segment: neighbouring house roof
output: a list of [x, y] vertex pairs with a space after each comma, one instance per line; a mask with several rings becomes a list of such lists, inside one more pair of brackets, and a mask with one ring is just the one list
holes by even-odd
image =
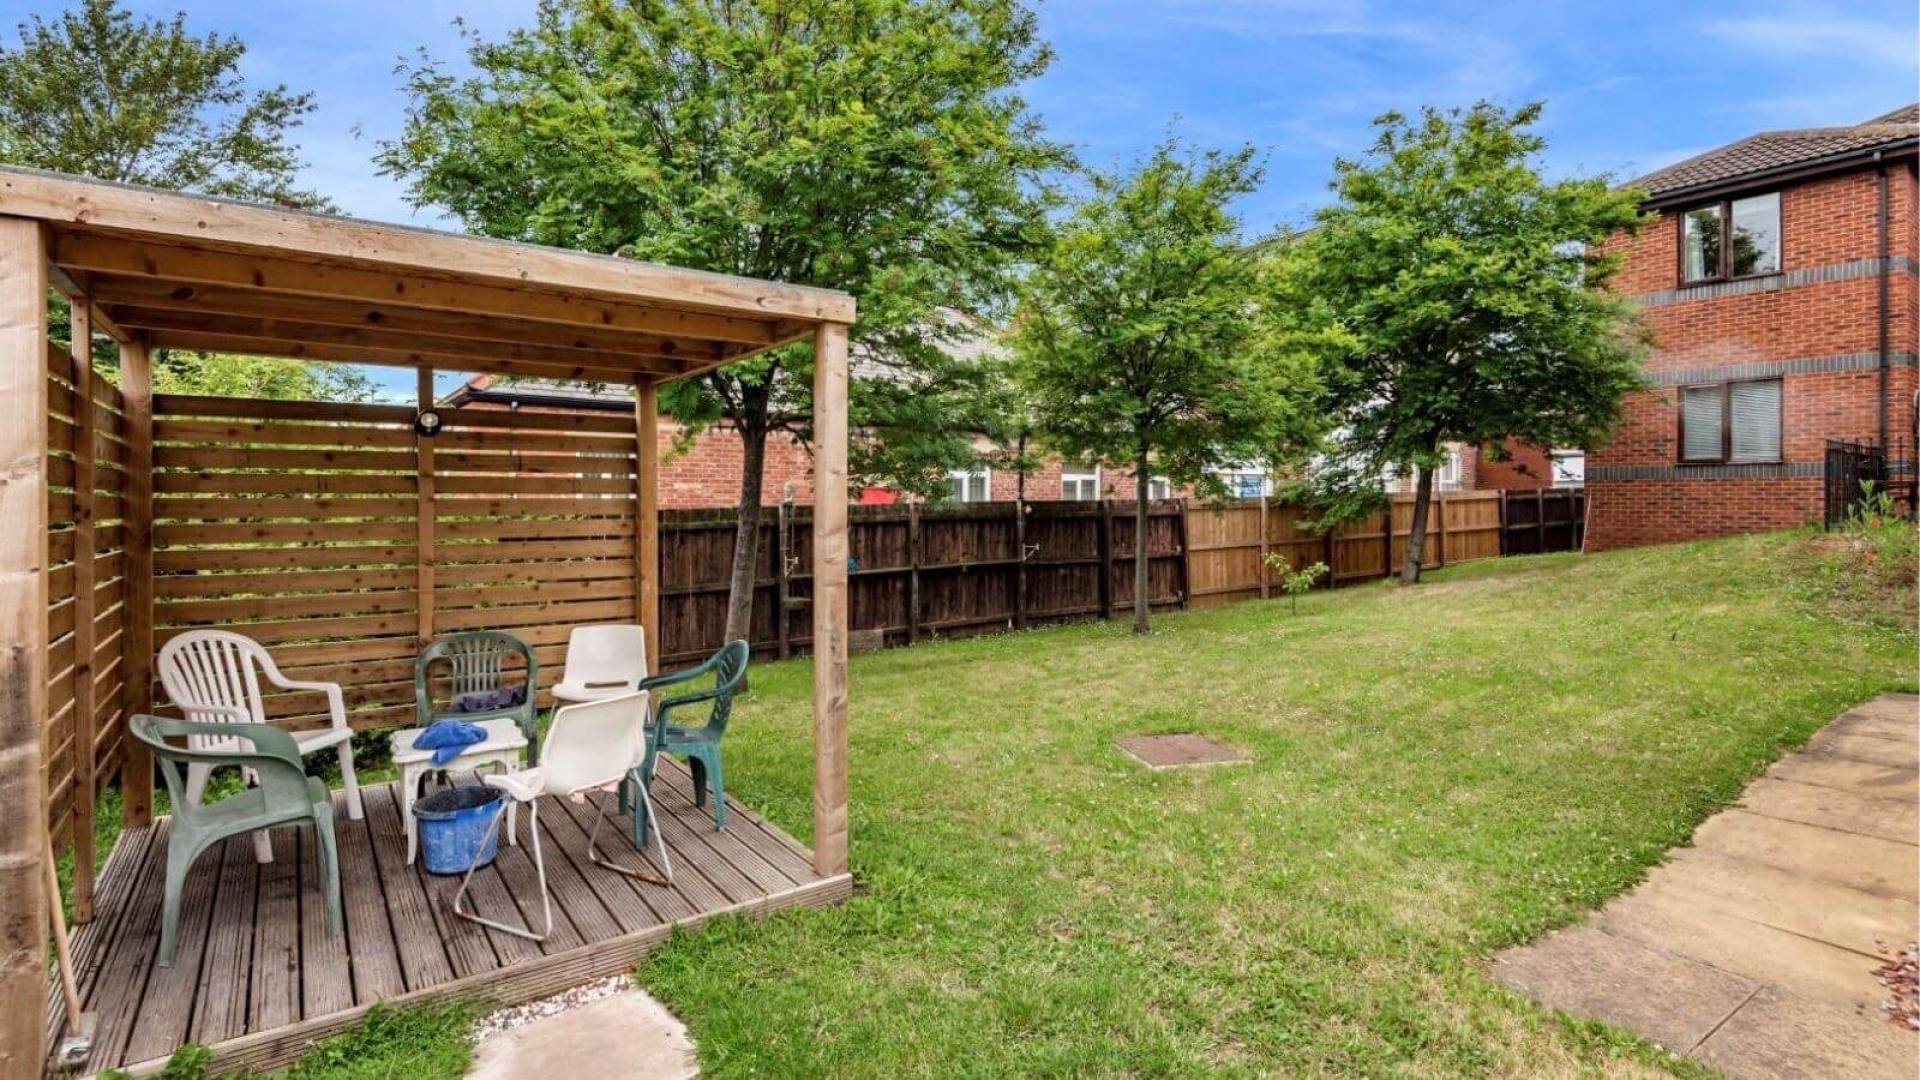
[[1630, 186], [1646, 191], [1655, 204], [1728, 190], [1780, 176], [1856, 166], [1872, 159], [1874, 152], [1912, 154], [1920, 144], [1920, 103], [1914, 103], [1854, 125], [1761, 132], [1654, 171], [1631, 182]]

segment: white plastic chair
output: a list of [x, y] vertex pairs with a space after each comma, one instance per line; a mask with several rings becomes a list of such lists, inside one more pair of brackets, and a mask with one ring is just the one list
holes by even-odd
[[[218, 630], [192, 630], [171, 639], [159, 650], [159, 675], [169, 698], [182, 712], [186, 721], [268, 724], [258, 676], [263, 673], [272, 685], [281, 689], [320, 692], [326, 696], [332, 724], [325, 729], [289, 732], [303, 756], [328, 749], [337, 750], [351, 818], [361, 819], [364, 812], [353, 765], [351, 738], [341, 687], [337, 684], [291, 680], [282, 674], [264, 647], [242, 634]], [[188, 749], [205, 751], [248, 750], [251, 743], [238, 737], [189, 736]], [[188, 767], [186, 786], [188, 799], [199, 805], [213, 766], [197, 764]], [[254, 834], [256, 857], [262, 863], [272, 861], [271, 842], [264, 830]]]
[[577, 703], [599, 700], [635, 692], [648, 673], [645, 632], [642, 626], [613, 624], [576, 627], [571, 631], [561, 679], [550, 691], [556, 702]]
[[[651, 799], [643, 785], [636, 785], [654, 839], [659, 843], [661, 873], [621, 866], [602, 857], [596, 849], [597, 837], [620, 782], [657, 752], [657, 738], [648, 729], [648, 692], [642, 691], [557, 708], [545, 734], [538, 766], [484, 778], [484, 782], [505, 794], [450, 905], [456, 917], [534, 941], [544, 941], [552, 931], [552, 914], [539, 829], [538, 798], [543, 795], [565, 797], [598, 792], [596, 817], [587, 835], [587, 856], [594, 865], [663, 887], [672, 883], [672, 868]], [[497, 833], [509, 805], [528, 804], [532, 853], [540, 888], [544, 922], [542, 930], [524, 929], [484, 918], [463, 905], [480, 856]]]

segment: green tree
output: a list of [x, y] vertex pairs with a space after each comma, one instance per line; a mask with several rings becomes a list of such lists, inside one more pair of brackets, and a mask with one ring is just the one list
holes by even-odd
[[18, 44], [0, 50], [0, 160], [111, 181], [317, 209], [330, 208], [325, 198], [295, 186], [301, 162], [289, 135], [314, 108], [311, 93], [291, 93], [286, 86], [249, 90], [237, 68], [247, 47], [235, 37], [211, 34], [199, 38], [186, 31], [183, 13], [169, 21], [137, 20], [115, 0], [86, 0], [49, 22], [37, 15], [18, 26]]
[[[1309, 441], [1315, 383], [1309, 357], [1286, 346], [1263, 303], [1266, 254], [1262, 245], [1247, 242], [1229, 204], [1257, 187], [1261, 176], [1250, 149], [1188, 157], [1168, 142], [1130, 174], [1094, 176], [1089, 194], [1059, 228], [1057, 242], [1036, 264], [1026, 282], [1012, 337], [1019, 380], [1029, 399], [1035, 429], [1044, 443], [1068, 457], [1131, 468], [1136, 479], [1136, 536], [1147, 535], [1149, 480], [1156, 471], [1174, 482], [1220, 490], [1212, 470], [1249, 461], [1275, 465]], [[1136, 632], [1149, 632], [1148, 545], [1136, 544], [1134, 606]]]
[[[845, 289], [858, 297], [860, 317], [851, 334], [858, 363], [851, 395], [855, 477], [929, 491], [949, 465], [971, 457], [968, 414], [975, 367], [942, 349], [975, 334], [970, 317], [944, 318], [945, 308], [988, 317], [1004, 296], [1009, 269], [1045, 235], [1044, 178], [1066, 158], [1042, 133], [1016, 89], [1050, 62], [1032, 14], [1016, 0], [650, 0], [555, 0], [540, 6], [536, 24], [496, 42], [470, 41], [471, 78], [454, 78], [424, 55], [408, 80], [412, 100], [404, 136], [380, 150], [385, 172], [407, 178], [415, 204], [444, 207], [471, 231], [787, 282]], [[766, 439], [780, 430], [809, 436], [812, 354], [801, 344], [665, 388], [662, 407], [691, 430], [722, 422], [739, 432], [745, 448], [727, 635], [749, 636]]]
[[1639, 386], [1644, 337], [1626, 301], [1604, 290], [1618, 262], [1605, 243], [1610, 235], [1639, 228], [1639, 193], [1610, 189], [1604, 177], [1545, 180], [1536, 164], [1546, 142], [1531, 130], [1542, 110], [1536, 102], [1511, 111], [1483, 102], [1466, 111], [1424, 109], [1416, 119], [1389, 112], [1376, 121], [1378, 137], [1365, 161], [1336, 160], [1335, 203], [1317, 213], [1317, 226], [1291, 246], [1277, 287], [1281, 298], [1322, 356], [1329, 416], [1339, 427], [1338, 447], [1321, 472], [1321, 484], [1367, 490], [1377, 498], [1384, 472], [1416, 470], [1416, 500], [1402, 582], [1418, 581], [1436, 467], [1448, 442], [1500, 447], [1509, 437], [1538, 445], [1591, 445], [1603, 439], [1618, 419], [1623, 395]]
[[[18, 26], [18, 43], [0, 46], [0, 161], [139, 185], [274, 203], [300, 209], [332, 209], [324, 198], [295, 184], [301, 163], [290, 135], [314, 107], [310, 93], [292, 93], [284, 86], [249, 90], [237, 69], [246, 46], [233, 36], [189, 34], [181, 14], [168, 21], [137, 19], [114, 0], [87, 0], [49, 21], [37, 15]], [[368, 381], [351, 369], [317, 362], [167, 351], [155, 356], [155, 382], [170, 392], [359, 400], [372, 396]], [[69, 331], [67, 304], [51, 301], [51, 336], [64, 342]], [[115, 378], [118, 359], [111, 348], [95, 343], [96, 365]]]

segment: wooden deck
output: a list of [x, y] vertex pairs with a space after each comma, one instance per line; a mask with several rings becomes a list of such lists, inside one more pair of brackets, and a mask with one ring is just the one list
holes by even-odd
[[[694, 926], [713, 916], [840, 902], [852, 889], [848, 875], [820, 878], [801, 844], [730, 799], [727, 830], [715, 832], [710, 814], [692, 805], [685, 767], [665, 760], [653, 787], [676, 877], [672, 888], [650, 885], [593, 867], [584, 856], [592, 806], [543, 799], [540, 817], [556, 926], [549, 940], [537, 944], [450, 918], [447, 908], [460, 879], [434, 876], [405, 863], [405, 840], [393, 785], [365, 786], [365, 820], [353, 821], [336, 794], [345, 925], [344, 936], [327, 935], [310, 836], [303, 828], [274, 830], [275, 861], [258, 865], [244, 835], [200, 858], [188, 880], [175, 964], [155, 966], [167, 821], [122, 834], [99, 880], [97, 917], [76, 932], [74, 955], [85, 1007], [99, 1018], [93, 1055], [82, 1074], [115, 1067], [138, 1075], [157, 1071], [176, 1048], [191, 1041], [212, 1047], [218, 1069], [265, 1069], [286, 1063], [316, 1039], [355, 1023], [372, 1004], [458, 997], [498, 1005], [534, 1000], [585, 981], [624, 971], [677, 926]], [[522, 813], [521, 846], [503, 846], [496, 864], [475, 877], [476, 905], [484, 915], [515, 924], [539, 917], [539, 898]], [[49, 994], [49, 1047], [57, 1047], [62, 1008], [57, 990]], [[630, 821], [622, 817], [609, 850], [631, 860]]]

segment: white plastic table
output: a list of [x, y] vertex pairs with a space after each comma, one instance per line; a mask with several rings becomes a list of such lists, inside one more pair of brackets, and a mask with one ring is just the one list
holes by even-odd
[[[489, 733], [484, 740], [462, 748], [459, 754], [441, 765], [432, 762], [433, 750], [414, 748], [414, 740], [426, 730], [415, 727], [394, 732], [391, 737], [392, 760], [400, 772], [400, 806], [407, 842], [407, 863], [412, 865], [417, 855], [418, 827], [411, 808], [419, 797], [419, 786], [429, 773], [455, 769], [476, 769], [493, 764], [509, 772], [520, 767], [527, 740], [515, 721], [508, 716], [476, 722]], [[509, 844], [517, 844], [516, 805], [508, 799], [506, 833]]]

